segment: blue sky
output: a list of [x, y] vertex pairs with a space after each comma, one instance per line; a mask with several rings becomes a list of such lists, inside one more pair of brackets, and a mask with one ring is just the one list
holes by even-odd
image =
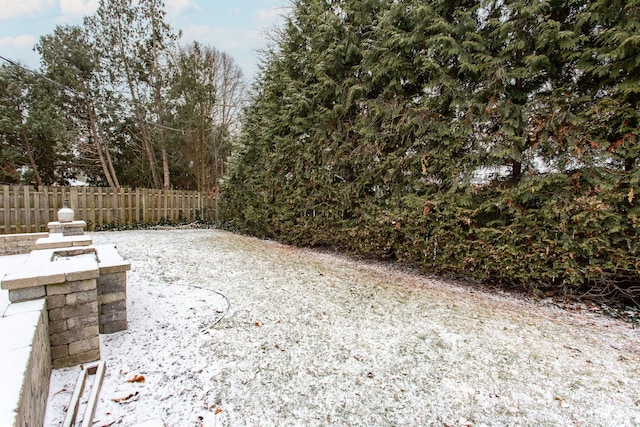
[[[242, 68], [249, 82], [253, 79], [257, 71], [258, 56], [256, 50], [268, 44], [267, 30], [282, 23], [282, 17], [290, 3], [286, 0], [165, 0], [168, 21], [175, 30], [181, 29], [183, 33], [182, 42], [198, 41], [230, 54]], [[32, 50], [40, 36], [51, 33], [56, 25], [69, 24], [81, 24], [83, 16], [93, 14], [97, 7], [99, 0], [0, 0], [0, 55], [18, 61], [34, 69], [39, 67], [39, 56]]]

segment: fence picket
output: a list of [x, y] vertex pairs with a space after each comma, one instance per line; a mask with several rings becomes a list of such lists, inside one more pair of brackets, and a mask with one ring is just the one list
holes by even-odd
[[0, 192], [0, 234], [46, 231], [48, 222], [57, 221], [57, 212], [63, 205], [63, 201], [67, 199], [71, 208], [75, 211], [75, 219], [88, 222], [88, 231], [109, 225], [124, 225], [136, 223], [150, 223], [157, 222], [161, 219], [174, 222], [181, 220], [195, 220], [198, 215], [203, 219], [210, 220], [216, 219], [216, 195], [206, 195], [193, 191], [145, 189], [117, 189], [98, 187], [62, 187], [52, 186], [36, 188], [28, 186], [12, 185], [1, 185]]

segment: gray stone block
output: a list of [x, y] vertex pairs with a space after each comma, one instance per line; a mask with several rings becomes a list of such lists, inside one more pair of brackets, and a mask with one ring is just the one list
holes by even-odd
[[66, 303], [66, 299], [65, 295], [53, 295], [51, 296], [47, 296], [47, 306], [51, 311], [51, 309], [63, 307]]
[[94, 326], [98, 324], [98, 314], [93, 313], [88, 315], [69, 318], [66, 321], [67, 326], [70, 330]]
[[66, 344], [65, 345], [55, 346], [51, 346], [51, 357], [53, 360], [68, 356], [69, 354], [69, 346], [70, 345]]
[[58, 346], [72, 343], [96, 337], [98, 337], [99, 333], [99, 328], [97, 324], [96, 325], [78, 329], [72, 330], [68, 330], [60, 333], [50, 334], [50, 341], [52, 346]]
[[48, 316], [50, 321], [65, 320], [66, 320], [65, 314], [64, 310], [65, 308], [64, 306], [62, 307], [54, 308], [48, 310]]
[[99, 336], [96, 335], [95, 337], [73, 342], [69, 344], [69, 355], [71, 356], [88, 352], [94, 350], [98, 350], [99, 352], [100, 347], [100, 343]]
[[87, 352], [74, 355], [70, 355], [65, 357], [53, 360], [53, 367], [56, 369], [73, 366], [98, 360], [100, 359], [100, 353], [99, 349], [97, 350], [92, 350]]
[[97, 287], [95, 279], [90, 279], [86, 280], [77, 281], [69, 282], [64, 282], [59, 284], [49, 285], [47, 287], [47, 295], [54, 295], [67, 294], [86, 291], [94, 289]]
[[60, 320], [50, 321], [49, 322], [49, 330], [50, 334], [55, 334], [63, 332], [67, 330], [68, 329], [67, 325], [67, 321], [63, 319]]
[[66, 306], [62, 308], [64, 311], [64, 318], [70, 318], [83, 316], [94, 313], [98, 313], [98, 305], [97, 301], [92, 301], [86, 303], [78, 304], [71, 306]]
[[127, 330], [128, 325], [126, 320], [120, 320], [122, 321], [117, 321], [105, 323], [100, 325], [100, 334], [109, 334]]
[[104, 324], [116, 321], [126, 321], [127, 319], [127, 313], [122, 311], [107, 313], [100, 315], [100, 324]]
[[9, 300], [12, 302], [18, 302], [36, 299], [44, 297], [46, 295], [46, 291], [45, 286], [34, 286], [36, 287], [31, 287], [15, 289], [9, 289]]
[[126, 314], [126, 300], [120, 300], [122, 301], [118, 301], [107, 304], [104, 304], [100, 305], [100, 311], [99, 309], [100, 314], [106, 314], [114, 312], [125, 312]]
[[126, 272], [118, 272], [120, 273], [103, 274], [99, 277], [98, 282], [98, 290], [99, 294], [111, 293], [118, 292], [126, 291]]
[[66, 294], [66, 305], [73, 305], [91, 302], [96, 301], [97, 295], [95, 290], [90, 290], [86, 291], [78, 292]]

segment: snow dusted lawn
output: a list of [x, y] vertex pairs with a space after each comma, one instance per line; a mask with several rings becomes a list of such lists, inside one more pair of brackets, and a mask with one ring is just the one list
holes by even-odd
[[[417, 275], [385, 265], [350, 260], [342, 256], [291, 247], [215, 230], [173, 230], [92, 233], [95, 244], [114, 243], [133, 266], [128, 276], [129, 330], [102, 337], [102, 356], [108, 367], [93, 426], [132, 425], [159, 417], [169, 426], [532, 426], [640, 426], [640, 332], [629, 325], [586, 311], [566, 312], [550, 304], [529, 302], [506, 294], [498, 295]], [[47, 425], [60, 425], [78, 373], [78, 368], [53, 371]], [[146, 377], [144, 382], [128, 383], [136, 374]]]

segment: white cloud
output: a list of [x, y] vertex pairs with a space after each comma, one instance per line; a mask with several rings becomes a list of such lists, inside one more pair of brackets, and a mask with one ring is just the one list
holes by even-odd
[[168, 15], [175, 16], [180, 14], [185, 11], [190, 9], [201, 10], [200, 6], [193, 0], [167, 0], [165, 4], [166, 6]]
[[207, 44], [223, 51], [230, 49], [246, 48], [250, 50], [263, 41], [268, 40], [264, 30], [244, 29], [246, 30], [228, 27], [213, 27], [205, 25], [194, 26], [189, 27], [183, 31], [183, 35], [182, 42], [187, 43], [196, 40], [203, 44]]
[[40, 12], [45, 9], [55, 5], [55, 0], [0, 0], [0, 20], [8, 19], [18, 17], [31, 15]]
[[63, 15], [82, 16], [91, 15], [97, 10], [98, 6], [98, 0], [60, 0], [60, 10]]
[[214, 47], [219, 50], [230, 54], [242, 69], [245, 75], [249, 80], [253, 79], [257, 71], [257, 50], [264, 46], [269, 39], [266, 33], [263, 29], [242, 29], [230, 27], [215, 27], [204, 25], [193, 25], [184, 29], [181, 43], [186, 45], [195, 40], [203, 44]]
[[8, 37], [0, 38], [0, 48], [6, 49], [10, 48], [15, 49], [31, 49], [35, 45], [36, 41], [36, 37], [32, 35], [22, 35], [14, 37]]
[[273, 24], [281, 20], [284, 13], [284, 8], [279, 8], [273, 7], [275, 8], [262, 9], [257, 12], [257, 16], [260, 23], [265, 24], [269, 24], [267, 25]]

